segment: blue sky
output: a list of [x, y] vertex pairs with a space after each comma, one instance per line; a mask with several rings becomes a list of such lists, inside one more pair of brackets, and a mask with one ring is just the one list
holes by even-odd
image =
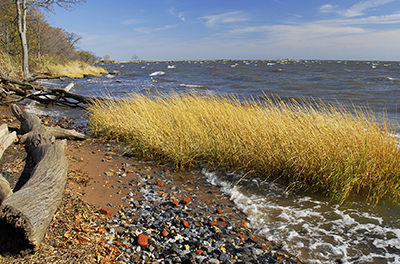
[[113, 1], [99, 0], [87, 0], [86, 4], [80, 5], [72, 11], [56, 8], [55, 14], [48, 14], [48, 20], [52, 25], [80, 35], [82, 38], [78, 45], [82, 49], [91, 51], [101, 57], [108, 55], [116, 61], [132, 60], [134, 54], [143, 60], [228, 59], [277, 59], [281, 58], [300, 59], [374, 60], [389, 60], [400, 61], [400, 0], [368, 0], [364, 1], [344, 0], [335, 1], [331, 0], [212, 0], [117, 0]]

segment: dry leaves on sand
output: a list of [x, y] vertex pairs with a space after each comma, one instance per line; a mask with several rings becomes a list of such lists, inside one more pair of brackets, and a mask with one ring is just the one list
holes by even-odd
[[51, 224], [47, 232], [43, 243], [37, 252], [23, 256], [0, 256], [0, 263], [96, 263], [119, 263], [118, 258], [120, 253], [116, 247], [107, 243], [109, 238], [105, 236], [106, 230], [103, 225], [108, 219], [107, 216], [98, 213], [97, 209], [81, 200], [77, 194], [71, 190], [67, 189], [64, 194], [63, 201], [59, 209], [54, 216]]

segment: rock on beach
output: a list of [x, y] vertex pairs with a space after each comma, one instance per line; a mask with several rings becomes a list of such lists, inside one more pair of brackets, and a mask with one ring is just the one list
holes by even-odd
[[[160, 172], [153, 176], [143, 173], [137, 173], [136, 178], [131, 180], [132, 184], [131, 193], [141, 193], [139, 197], [128, 195], [121, 197], [125, 204], [107, 223], [107, 232], [114, 231], [116, 235], [110, 243], [116, 245], [121, 254], [119, 259], [126, 263], [258, 263], [299, 263], [295, 258], [288, 255], [277, 246], [257, 235], [255, 230], [241, 224], [245, 215], [239, 212], [227, 198], [219, 199], [218, 202], [211, 198], [216, 189], [212, 186], [208, 186], [204, 179], [198, 178], [187, 180], [187, 176], [183, 176], [172, 172], [166, 174], [164, 169], [159, 169]], [[118, 170], [125, 171], [130, 165], [126, 163]], [[161, 188], [159, 182], [163, 182], [162, 190], [169, 195], [160, 195]], [[210, 190], [207, 192], [203, 191], [206, 186]], [[194, 184], [197, 188], [192, 188]]]

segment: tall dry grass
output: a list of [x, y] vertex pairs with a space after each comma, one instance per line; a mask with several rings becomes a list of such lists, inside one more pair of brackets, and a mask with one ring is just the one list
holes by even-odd
[[1, 50], [0, 51], [0, 67], [1, 73], [9, 77], [17, 79], [22, 78], [22, 74], [20, 64], [20, 57], [18, 56], [12, 56], [5, 52]]
[[116, 101], [99, 102], [89, 107], [90, 125], [96, 134], [102, 134], [106, 137], [125, 141], [141, 155], [147, 158], [168, 160], [181, 167], [190, 167], [200, 161], [205, 161], [215, 166], [220, 165], [250, 171], [261, 177], [270, 179], [283, 178], [288, 180], [292, 188], [305, 188], [315, 191], [321, 191], [343, 203], [350, 195], [365, 195], [367, 201], [375, 203], [386, 198], [398, 203], [400, 199], [400, 159], [399, 143], [390, 126], [385, 122], [378, 124], [373, 113], [354, 108], [351, 113], [342, 107], [335, 107], [314, 101], [285, 101], [275, 98], [269, 98], [262, 102], [249, 101], [241, 102], [235, 97], [184, 95], [174, 93], [158, 97], [133, 94], [128, 98]]
[[96, 75], [108, 73], [105, 69], [101, 67], [97, 67], [83, 61], [76, 60], [59, 62], [50, 57], [46, 57], [36, 61], [35, 70], [37, 72], [45, 72], [53, 76], [63, 76], [73, 78], [81, 78], [85, 75]]

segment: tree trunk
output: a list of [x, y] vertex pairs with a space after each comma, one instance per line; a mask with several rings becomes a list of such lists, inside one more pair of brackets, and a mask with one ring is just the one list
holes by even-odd
[[18, 106], [12, 105], [12, 113], [21, 121], [21, 132], [29, 133], [24, 142], [28, 145], [28, 152], [34, 158], [35, 165], [30, 178], [20, 189], [4, 200], [0, 207], [0, 251], [14, 254], [23, 251], [37, 249], [41, 242], [54, 214], [61, 202], [67, 179], [68, 163], [64, 151], [66, 140], [56, 141], [47, 131], [37, 116], [33, 114], [21, 111]]
[[28, 44], [27, 45], [26, 30], [27, 30], [26, 25], [27, 10], [26, 1], [24, 0], [16, 0], [17, 10], [17, 15], [18, 27], [19, 35], [21, 39], [21, 43], [23, 54], [22, 64], [23, 70], [23, 75], [25, 80], [27, 80], [30, 78], [29, 65]]

